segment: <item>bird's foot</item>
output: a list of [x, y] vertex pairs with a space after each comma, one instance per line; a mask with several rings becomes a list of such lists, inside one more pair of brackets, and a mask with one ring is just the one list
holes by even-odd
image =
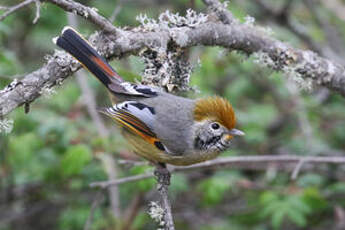
[[157, 166], [156, 167], [154, 171], [154, 174], [156, 177], [158, 184], [168, 186], [170, 185], [170, 179], [171, 175], [169, 171], [164, 163], [159, 163], [155, 165]]

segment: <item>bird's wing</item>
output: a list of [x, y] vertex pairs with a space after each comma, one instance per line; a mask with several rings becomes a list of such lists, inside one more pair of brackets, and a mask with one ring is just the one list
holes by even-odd
[[141, 85], [127, 82], [122, 82], [124, 83], [120, 83], [120, 85], [123, 89], [122, 94], [133, 96], [152, 97], [158, 96], [159, 90], [145, 85]]
[[122, 103], [117, 104], [112, 107], [106, 108], [100, 111], [109, 116], [115, 120], [121, 127], [125, 128], [127, 132], [140, 137], [144, 140], [152, 145], [157, 149], [161, 151], [165, 151], [165, 147], [159, 139], [152, 129], [153, 123], [155, 119], [155, 110], [151, 107], [139, 102], [133, 101], [126, 101]]

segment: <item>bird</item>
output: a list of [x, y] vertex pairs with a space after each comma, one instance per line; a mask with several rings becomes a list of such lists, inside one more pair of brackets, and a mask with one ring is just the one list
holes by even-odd
[[219, 96], [210, 96], [202, 98], [192, 99], [174, 95], [154, 87], [125, 81], [112, 67], [92, 46], [89, 42], [72, 27], [66, 26], [58, 37], [53, 40], [57, 46], [69, 53], [97, 78], [107, 89], [114, 100], [112, 106], [100, 109], [100, 112], [106, 115], [115, 121], [124, 137], [133, 148], [134, 153], [155, 164], [168, 164], [180, 166], [190, 165], [216, 158], [219, 154], [229, 148], [234, 136], [243, 136], [245, 133], [235, 128], [236, 120], [234, 109], [228, 100]]

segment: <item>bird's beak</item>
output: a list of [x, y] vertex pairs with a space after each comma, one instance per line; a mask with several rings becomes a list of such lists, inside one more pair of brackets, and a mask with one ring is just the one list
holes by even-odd
[[234, 128], [232, 129], [227, 133], [233, 136], [243, 136], [246, 134], [242, 131]]
[[229, 142], [233, 137], [234, 136], [244, 136], [245, 134], [244, 132], [237, 129], [232, 129], [230, 130], [223, 135], [223, 140], [227, 142]]

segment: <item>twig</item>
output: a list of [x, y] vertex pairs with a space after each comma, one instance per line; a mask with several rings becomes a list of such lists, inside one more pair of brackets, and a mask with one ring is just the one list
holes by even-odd
[[36, 14], [34, 20], [33, 19], [33, 24], [36, 24], [38, 20], [40, 17], [40, 8], [41, 4], [40, 0], [35, 0], [36, 10]]
[[85, 77], [87, 76], [81, 72], [77, 72], [76, 74], [76, 78], [79, 85], [82, 91], [83, 102], [86, 107], [89, 114], [92, 120], [96, 127], [98, 132], [101, 137], [107, 137], [109, 134], [109, 132], [100, 116], [96, 109], [96, 105], [94, 92], [93, 91], [88, 84]]
[[342, 20], [345, 21], [345, 13], [344, 15], [345, 10], [345, 6], [341, 1], [337, 0], [322, 0], [321, 2], [329, 9], [334, 12], [335, 15]]
[[102, 16], [97, 13], [98, 10], [95, 8], [88, 7], [75, 1], [63, 0], [46, 0], [44, 1], [50, 2], [69, 12], [71, 12], [83, 17], [98, 26], [99, 26], [100, 29], [105, 31], [108, 32], [116, 34], [117, 29], [113, 26], [111, 22], [109, 22], [106, 18]]
[[143, 192], [140, 192], [136, 194], [136, 195], [132, 200], [130, 204], [127, 207], [125, 211], [122, 220], [123, 218], [123, 222], [121, 224], [120, 230], [125, 230], [130, 229], [131, 226], [140, 209], [140, 206], [142, 202], [144, 194]]
[[130, 160], [120, 159], [116, 161], [118, 162], [117, 163], [120, 165], [122, 165], [130, 167], [139, 166], [147, 165], [150, 163], [146, 161], [144, 161]]
[[344, 207], [338, 204], [334, 206], [334, 221], [335, 223], [334, 230], [341, 230], [345, 229], [345, 212]]
[[106, 188], [110, 186], [126, 183], [134, 181], [142, 180], [143, 179], [150, 178], [154, 176], [153, 172], [149, 172], [149, 173], [142, 174], [128, 177], [117, 179], [112, 181], [94, 182], [90, 184], [90, 187], [95, 187]]
[[307, 159], [303, 159], [299, 161], [293, 171], [291, 175], [291, 179], [294, 180], [296, 179], [299, 173], [301, 168], [302, 168], [303, 164], [307, 162]]
[[[111, 154], [105, 153], [98, 153], [97, 156], [101, 161], [104, 168], [107, 174], [109, 180], [116, 180], [117, 178], [118, 172], [116, 163], [113, 156]], [[108, 187], [108, 191], [110, 200], [111, 207], [113, 215], [118, 218], [121, 219], [120, 200], [119, 190], [117, 186], [111, 186], [113, 187]]]
[[[282, 155], [278, 156], [270, 155], [264, 155], [262, 156], [249, 156], [227, 157], [220, 157], [216, 159], [192, 165], [188, 166], [177, 166], [169, 168], [170, 173], [179, 172], [183, 172], [191, 170], [209, 169], [223, 167], [232, 167], [250, 169], [257, 169], [260, 164], [264, 164], [264, 169], [267, 169], [267, 165], [278, 165], [284, 167], [290, 170], [292, 167], [287, 167], [302, 161], [314, 164], [345, 164], [345, 157], [341, 156], [320, 156], [308, 157], [289, 155]], [[89, 185], [92, 187], [96, 187], [105, 188], [109, 186], [132, 182], [153, 177], [154, 175], [152, 171], [148, 173], [142, 174], [134, 176], [127, 177], [111, 181], [94, 182]]]
[[[305, 28], [302, 26], [292, 21], [290, 17], [290, 13], [292, 9], [292, 2], [294, 1], [288, 0], [285, 4], [283, 8], [278, 11], [274, 9], [268, 4], [264, 1], [260, 0], [255, 0], [254, 2], [258, 6], [263, 13], [264, 19], [268, 20], [271, 22], [273, 21], [278, 23], [280, 25], [285, 27], [298, 37], [304, 42], [308, 45], [308, 47], [314, 51], [322, 54], [324, 50], [322, 46], [318, 43], [313, 40], [306, 32]], [[273, 18], [275, 20], [270, 20]]]
[[117, 4], [117, 5], [113, 11], [112, 15], [109, 17], [109, 21], [112, 23], [113, 23], [118, 15], [121, 11], [123, 2], [125, 1], [123, 0], [119, 0]]
[[4, 20], [5, 18], [13, 13], [18, 10], [38, 0], [27, 0], [25, 1], [24, 1], [14, 6], [8, 7], [6, 7], [2, 6], [1, 9], [5, 9], [6, 10], [0, 17], [0, 21]]
[[[311, 36], [307, 34], [305, 27], [299, 23], [292, 20], [290, 16], [290, 12], [293, 12], [292, 6], [294, 1], [290, 0], [287, 0], [284, 6], [278, 11], [274, 9], [268, 4], [261, 0], [255, 0], [254, 2], [260, 7], [263, 12], [265, 19], [272, 21], [268, 16], [272, 17], [274, 21], [285, 27], [307, 44], [309, 48], [332, 60], [336, 61], [343, 65], [344, 65], [343, 58], [335, 52], [331, 48], [334, 44], [331, 43], [332, 39], [327, 39], [329, 45], [323, 45], [318, 42], [315, 42]], [[316, 13], [315, 8], [315, 4], [311, 4], [306, 7], [312, 12], [310, 13], [314, 14], [316, 19], [320, 21], [318, 18], [319, 17]], [[335, 37], [334, 32], [324, 31], [327, 37], [331, 36], [337, 40], [340, 38]], [[324, 22], [324, 20], [321, 20], [322, 24], [329, 24], [328, 22]], [[335, 44], [339, 44], [338, 40]], [[310, 1], [303, 1], [307, 3]]]
[[171, 208], [170, 199], [169, 201], [168, 192], [168, 188], [170, 184], [170, 181], [171, 175], [169, 171], [166, 167], [165, 165], [157, 164], [154, 173], [155, 177], [156, 175], [157, 183], [157, 189], [161, 197], [161, 204], [163, 208], [164, 212], [164, 219], [163, 217], [164, 223], [163, 221], [164, 230], [175, 230]]
[[226, 8], [227, 4], [226, 2], [222, 3], [220, 1], [216, 0], [203, 0], [204, 4], [206, 4], [209, 8], [210, 10], [215, 12], [219, 19], [220, 20], [225, 24], [230, 24], [234, 22], [235, 20], [235, 19], [230, 11]]
[[330, 23], [328, 19], [322, 16], [319, 12], [317, 7], [319, 3], [315, 1], [311, 0], [304, 0], [303, 2], [312, 14], [317, 24], [319, 25], [326, 37], [326, 41], [325, 41], [327, 45], [324, 49], [325, 50], [324, 55], [329, 58], [334, 60], [342, 64], [343, 65], [345, 65], [344, 57], [340, 54], [343, 54], [345, 50], [344, 49], [343, 41], [337, 28]]
[[99, 190], [96, 195], [92, 203], [89, 215], [83, 229], [86, 230], [92, 229], [91, 228], [91, 226], [93, 221], [94, 213], [97, 208], [101, 202], [102, 202], [104, 197], [103, 196], [103, 191], [101, 190]]
[[298, 89], [297, 85], [292, 80], [288, 79], [285, 80], [285, 85], [290, 95], [291, 101], [292, 99], [296, 107], [296, 113], [299, 125], [299, 129], [300, 129], [302, 135], [306, 141], [306, 148], [311, 152], [315, 152], [314, 143], [314, 139], [315, 139], [312, 127], [308, 118], [306, 107]]

